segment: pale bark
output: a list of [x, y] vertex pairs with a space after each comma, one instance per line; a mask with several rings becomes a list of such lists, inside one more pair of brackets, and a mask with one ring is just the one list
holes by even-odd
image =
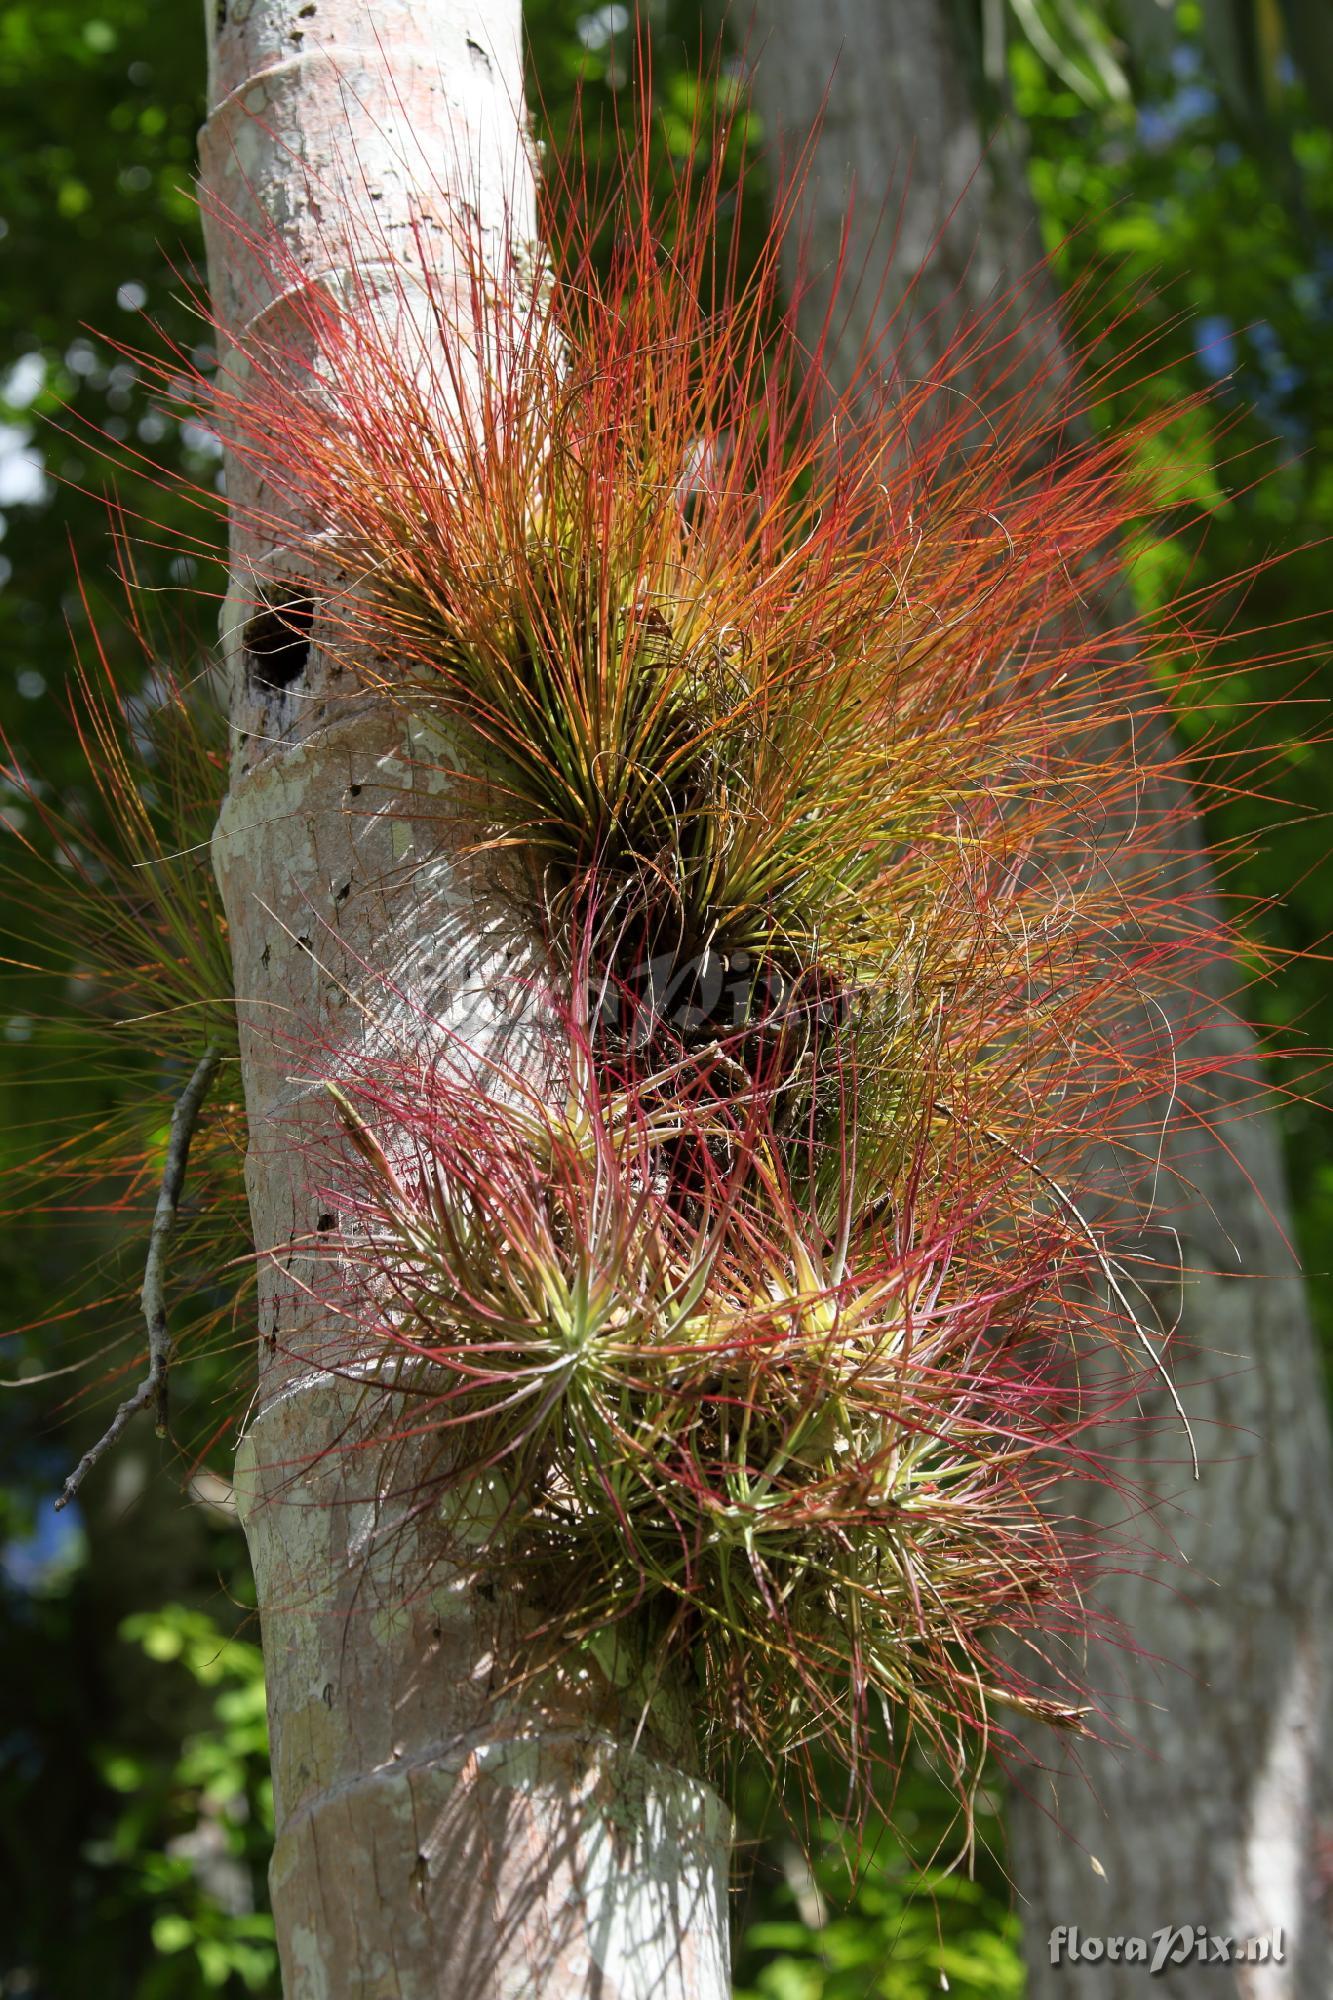
[[[287, 691], [256, 686], [244, 639], [265, 581], [306, 567], [245, 519], [276, 496], [231, 455], [232, 579], [223, 624], [237, 751], [213, 850], [233, 939], [250, 1141], [247, 1174], [260, 1268], [261, 1385], [237, 1460], [237, 1492], [256, 1571], [269, 1691], [277, 1829], [271, 1877], [287, 2000], [499, 2000], [548, 1994], [618, 2000], [719, 2000], [726, 1990], [726, 1813], [689, 1768], [689, 1724], [631, 1739], [639, 1714], [591, 1671], [514, 1700], [496, 1691], [520, 1605], [442, 1559], [439, 1500], [415, 1491], [430, 1449], [376, 1442], [394, 1422], [392, 1398], [318, 1365], [349, 1358], [327, 1304], [329, 1273], [310, 1254], [320, 1235], [317, 1162], [330, 1114], [315, 1073], [392, 1040], [388, 977], [414, 1006], [484, 1044], [500, 1031], [486, 984], [494, 956], [432, 804], [432, 776], [401, 710], [346, 689], [316, 600], [305, 671]], [[469, 203], [495, 251], [533, 231], [532, 173], [523, 128], [518, 0], [208, 0], [211, 111], [201, 144], [205, 198], [276, 227], [312, 286], [383, 273], [382, 313], [411, 316], [412, 262], [421, 250], [447, 256], [450, 224]], [[208, 229], [214, 311], [240, 351], [279, 308], [263, 268], [215, 218]], [[299, 550], [303, 525], [290, 498], [275, 501]], [[428, 315], [410, 337], [439, 338]]]
[[[1323, 1996], [1328, 1989], [1330, 1691], [1333, 1675], [1328, 1535], [1333, 1512], [1327, 1413], [1301, 1285], [1282, 1241], [1288, 1210], [1273, 1121], [1246, 1116], [1227, 1122], [1223, 1141], [1206, 1143], [1176, 1120], [1170, 1155], [1199, 1192], [1186, 1213], [1173, 1215], [1187, 1273], [1174, 1364], [1205, 1460], [1200, 1485], [1191, 1485], [1187, 1455], [1148, 1433], [1119, 1442], [1136, 1460], [1122, 1469], [1156, 1500], [1135, 1536], [1185, 1561], [1103, 1578], [1100, 1599], [1128, 1628], [1143, 1657], [1094, 1644], [1088, 1676], [1127, 1741], [1065, 1748], [1048, 1736], [1036, 1746], [1051, 1768], [1028, 1776], [1014, 1797], [1010, 1864], [1024, 1916], [1032, 1996], [1072, 1991], [1096, 2000], [1148, 1990], [1166, 1995]], [[930, 369], [961, 316], [987, 304], [997, 287], [1018, 286], [1008, 317], [1049, 306], [1047, 280], [1023, 278], [1041, 252], [1014, 147], [997, 141], [984, 156], [949, 0], [756, 0], [750, 40], [757, 105], [775, 155], [788, 158], [807, 140], [829, 86], [808, 198], [810, 289], [802, 309], [809, 338], [818, 330], [852, 183], [857, 197], [849, 270], [864, 273], [858, 296], [846, 298], [841, 367], [896, 309], [912, 345], [911, 373]], [[1049, 1932], [1061, 1923], [1101, 1938], [1204, 1923], [1212, 1933], [1284, 1932], [1285, 1964], [1228, 1968], [1191, 1962], [1147, 1982], [1141, 1965], [1050, 1965]], [[1108, 1522], [1120, 1504], [1097, 1492], [1073, 1495], [1073, 1508]], [[1059, 371], [1068, 358], [1047, 342], [1031, 356]]]

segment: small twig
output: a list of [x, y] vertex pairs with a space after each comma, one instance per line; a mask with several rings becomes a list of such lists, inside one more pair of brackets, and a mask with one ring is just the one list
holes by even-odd
[[140, 1297], [148, 1332], [149, 1369], [146, 1376], [132, 1396], [122, 1403], [105, 1433], [78, 1462], [55, 1502], [56, 1511], [64, 1508], [75, 1497], [86, 1476], [116, 1442], [134, 1414], [153, 1404], [157, 1435], [166, 1436], [168, 1377], [171, 1355], [164, 1282], [165, 1252], [174, 1228], [188, 1162], [189, 1150], [202, 1105], [219, 1060], [217, 1048], [208, 1048], [179, 1097], [172, 1115], [166, 1159], [150, 1236]]

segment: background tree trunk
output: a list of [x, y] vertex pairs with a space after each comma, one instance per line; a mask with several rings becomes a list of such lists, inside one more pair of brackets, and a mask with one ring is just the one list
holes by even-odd
[[[498, 1689], [513, 1602], [442, 1559], [438, 1504], [421, 1503], [410, 1446], [384, 1441], [396, 1406], [373, 1389], [374, 1364], [348, 1353], [322, 1300], [316, 1159], [328, 1136], [329, 1100], [316, 1081], [373, 1042], [392, 976], [412, 1004], [484, 1044], [499, 1031], [487, 990], [490, 949], [446, 851], [405, 714], [382, 699], [346, 691], [316, 598], [301, 673], [284, 689], [256, 669], [253, 620], [277, 582], [308, 569], [299, 514], [233, 453], [227, 467], [234, 518], [224, 637], [236, 743], [233, 781], [213, 845], [233, 941], [250, 1143], [246, 1170], [261, 1270], [259, 1395], [237, 1461], [237, 1492], [257, 1576], [269, 1693], [277, 1831], [271, 1878], [287, 2000], [604, 1996], [604, 2000], [720, 2000], [726, 1989], [726, 1813], [688, 1769], [689, 1727], [670, 1743], [628, 1740], [637, 1719], [594, 1674], [516, 1701]], [[450, 224], [469, 203], [494, 251], [533, 233], [532, 177], [524, 128], [517, 0], [208, 0], [210, 114], [201, 143], [205, 201], [280, 236], [310, 285], [337, 288], [355, 268], [370, 311], [402, 315], [418, 255], [449, 256]], [[282, 299], [215, 208], [208, 225], [213, 310], [240, 350], [278, 325]], [[291, 547], [254, 529], [255, 506], [289, 514]], [[431, 320], [411, 337], [439, 339]]]
[[[1197, 1969], [1191, 1962], [1151, 1982], [1161, 1994], [1221, 1994], [1323, 1996], [1329, 1989], [1329, 1759], [1333, 1642], [1329, 1613], [1330, 1450], [1326, 1406], [1300, 1282], [1280, 1236], [1288, 1214], [1273, 1119], [1237, 1115], [1213, 1144], [1178, 1118], [1170, 1131], [1171, 1160], [1199, 1191], [1188, 1211], [1174, 1214], [1187, 1280], [1174, 1366], [1204, 1456], [1202, 1483], [1192, 1486], [1185, 1457], [1150, 1434], [1116, 1443], [1138, 1459], [1123, 1469], [1154, 1501], [1135, 1536], [1184, 1557], [1183, 1566], [1104, 1577], [1100, 1601], [1131, 1632], [1142, 1656], [1094, 1644], [1089, 1679], [1128, 1744], [1037, 1742], [1047, 1769], [1027, 1775], [1013, 1799], [1010, 1867], [1023, 1908], [1032, 1996], [1076, 1990], [1090, 2000], [1141, 1991], [1145, 1973], [1136, 1965], [1051, 1966], [1048, 1934], [1061, 1923], [1101, 1938], [1204, 1923], [1212, 1933], [1284, 1932], [1285, 1965]], [[945, 0], [756, 1], [751, 41], [755, 100], [777, 162], [806, 142], [830, 80], [803, 219], [810, 232], [803, 314], [812, 341], [826, 308], [850, 190], [856, 194], [848, 271], [863, 282], [840, 304], [842, 370], [895, 311], [918, 374], [937, 361], [959, 320], [1014, 287], [1010, 318], [1049, 309], [1049, 279], [1025, 275], [1041, 252], [1016, 148], [1002, 140], [983, 152], [958, 37], [959, 13]], [[1114, 1496], [1090, 1490], [1070, 1511], [1110, 1522], [1119, 1509]], [[1031, 365], [1068, 367], [1058, 348], [1037, 346]]]

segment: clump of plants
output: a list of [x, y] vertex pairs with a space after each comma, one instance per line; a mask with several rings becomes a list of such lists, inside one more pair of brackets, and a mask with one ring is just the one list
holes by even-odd
[[404, 1433], [437, 1435], [436, 1496], [469, 1552], [533, 1598], [532, 1660], [607, 1658], [608, 1635], [624, 1637], [644, 1705], [684, 1681], [713, 1766], [752, 1745], [780, 1772], [843, 1769], [858, 1787], [914, 1733], [943, 1756], [960, 1787], [1015, 1710], [1075, 1729], [1089, 1720], [1075, 1668], [1091, 1550], [1060, 1510], [1073, 1483], [1111, 1476], [1094, 1426], [1174, 1405], [1144, 1228], [1182, 1198], [1161, 1158], [1166, 1117], [1203, 1120], [1227, 1062], [1200, 981], [1233, 941], [1176, 851], [1191, 799], [1166, 740], [1168, 670], [1184, 657], [1197, 679], [1203, 604], [1147, 625], [1106, 617], [1124, 531], [1167, 497], [1141, 446], [1171, 421], [1157, 410], [1130, 437], [1099, 434], [1094, 359], [1080, 399], [1040, 323], [1008, 332], [1011, 301], [958, 330], [943, 361], [923, 375], [886, 341], [839, 391], [778, 292], [784, 204], [752, 267], [714, 253], [723, 165], [652, 194], [631, 169], [613, 211], [570, 222], [548, 177], [543, 243], [497, 252], [457, 225], [425, 227], [334, 288], [311, 284], [262, 229], [224, 217], [284, 305], [206, 379], [179, 353], [161, 371], [274, 497], [243, 523], [290, 568], [263, 604], [317, 605], [323, 669], [428, 723], [412, 739], [435, 768], [440, 847], [485, 869], [522, 953], [509, 998], [525, 1029], [503, 1048], [462, 1041], [408, 994], [409, 1023], [331, 1079], [344, 1152], [308, 1162], [342, 1222], [323, 1250], [364, 1362], [398, 1388]]

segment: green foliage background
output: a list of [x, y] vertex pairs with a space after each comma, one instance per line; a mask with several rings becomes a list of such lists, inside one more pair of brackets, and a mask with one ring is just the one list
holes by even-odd
[[[0, 1850], [8, 1912], [0, 1936], [0, 1994], [142, 2000], [278, 1993], [263, 1884], [270, 1820], [261, 1672], [244, 1550], [218, 1484], [182, 1489], [181, 1465], [140, 1436], [89, 1483], [82, 1506], [56, 1521], [50, 1505], [65, 1470], [101, 1424], [74, 1376], [13, 1387], [97, 1348], [101, 1260], [133, 1254], [98, 1222], [43, 1232], [13, 1215], [0, 1235], [0, 1275], [8, 1305], [0, 1387]], [[1024, 134], [1046, 241], [1066, 274], [1112, 268], [1126, 310], [1112, 338], [1123, 349], [1151, 334], [1164, 397], [1206, 385], [1231, 424], [1228, 463], [1218, 468], [1192, 425], [1177, 434], [1207, 526], [1163, 518], [1139, 548], [1138, 588], [1151, 596], [1288, 551], [1246, 594], [1243, 621], [1328, 638], [1333, 487], [1333, 17], [1321, 0], [1029, 1], [1013, 9], [957, 0], [956, 15], [987, 115]], [[0, 7], [0, 713], [16, 757], [61, 803], [97, 817], [60, 692], [83, 611], [74, 587], [71, 538], [98, 597], [109, 567], [101, 469], [80, 425], [101, 427], [142, 455], [117, 481], [123, 504], [169, 526], [174, 506], [153, 484], [158, 467], [210, 482], [217, 466], [204, 436], [167, 420], [93, 330], [130, 335], [142, 310], [187, 339], [197, 337], [179, 297], [201, 254], [189, 187], [203, 84], [199, 9], [145, 0], [46, 0]], [[753, 1880], [742, 1910], [737, 1992], [745, 2000], [914, 2000], [942, 1989], [973, 2000], [1021, 1993], [1016, 1923], [989, 1812], [974, 1872], [913, 1871], [905, 1853], [953, 1855], [951, 1809], [926, 1772], [908, 1771], [898, 1800], [898, 1838], [851, 1858], [831, 1830], [814, 1878], [750, 1799]], [[1235, 805], [1226, 830], [1252, 835], [1240, 882], [1281, 944], [1311, 948], [1333, 928], [1333, 871], [1324, 866], [1333, 751], [1316, 745], [1331, 680], [1326, 658], [1287, 676], [1284, 702], [1252, 723], [1273, 750], [1283, 792], [1306, 810], [1273, 829], [1261, 808]], [[110, 1088], [65, 1074], [46, 1016], [63, 1004], [62, 982], [14, 971], [0, 994], [0, 1166], [9, 1168]], [[591, 126], [613, 119], [624, 85], [626, 8], [526, 0], [532, 64], [548, 125], [561, 133], [582, 78]], [[1316, 1109], [1296, 1106], [1285, 1119], [1302, 1246], [1324, 1328], [1333, 1327], [1327, 1248], [1333, 1217], [1333, 1136]], [[688, 132], [698, 48], [711, 37], [700, 0], [651, 4], [664, 147]], [[1313, 957], [1257, 997], [1269, 1019], [1300, 1025], [1314, 1047], [1333, 1045], [1333, 1004], [1323, 963]], [[199, 622], [188, 593], [217, 586], [217, 566], [146, 549], [143, 572], [186, 649]], [[217, 1363], [202, 1363], [177, 1386], [183, 1444], [209, 1429], [227, 1382]], [[84, 1265], [88, 1299], [72, 1322], [36, 1327]], [[1239, 649], [1227, 696], [1240, 716], [1259, 695]], [[143, 1098], [146, 1139], [164, 1122], [170, 1081]], [[1195, 726], [1192, 690], [1180, 687], [1181, 727]]]

